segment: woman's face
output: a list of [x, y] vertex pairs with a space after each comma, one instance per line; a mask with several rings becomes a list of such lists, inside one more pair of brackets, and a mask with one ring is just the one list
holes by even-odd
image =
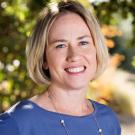
[[50, 72], [51, 80], [51, 84], [52, 84], [58, 87], [68, 89], [81, 89], [85, 87], [87, 87], [88, 83], [95, 75], [96, 70], [97, 66], [96, 55], [96, 51], [90, 31], [83, 19], [78, 15], [74, 13], [68, 13], [57, 18], [51, 27], [48, 37], [48, 45], [46, 49], [46, 57], [47, 63], [45, 63], [47, 69], [48, 66]]

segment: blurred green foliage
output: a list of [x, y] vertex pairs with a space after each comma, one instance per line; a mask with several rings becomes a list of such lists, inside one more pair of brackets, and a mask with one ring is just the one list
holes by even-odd
[[[135, 4], [134, 0], [109, 0], [109, 2], [103, 2], [101, 3], [97, 1], [97, 2], [93, 4], [93, 6], [95, 10], [97, 16], [100, 21], [101, 24], [115, 25], [118, 26], [120, 22], [124, 20], [124, 21], [129, 19], [130, 16], [132, 19], [131, 24], [132, 29], [130, 37], [133, 37], [129, 39], [125, 39], [122, 37], [116, 37], [112, 39], [115, 41], [116, 45], [114, 48], [110, 49], [110, 53], [112, 54], [116, 53], [116, 52], [124, 55], [125, 56], [125, 60], [121, 63], [120, 67], [131, 72], [135, 73], [135, 58], [134, 60], [135, 54]], [[128, 29], [130, 24], [126, 25], [128, 26], [123, 26], [126, 28], [124, 29]]]
[[31, 81], [29, 77], [28, 76], [26, 66], [25, 49], [27, 38], [35, 22], [37, 15], [37, 13], [50, 1], [44, 0], [10, 0], [4, 1], [0, 1], [0, 54], [0, 112], [6, 109], [12, 104], [21, 99], [23, 99], [31, 96], [36, 94], [36, 93], [40, 92], [41, 88]]
[[[38, 86], [34, 83], [32, 81], [28, 76], [26, 67], [25, 48], [27, 39], [35, 23], [38, 14], [42, 8], [46, 6], [49, 0], [1, 0], [0, 3], [0, 112], [4, 111], [10, 106], [19, 100], [32, 96], [40, 92], [44, 89], [43, 86]], [[119, 23], [119, 18], [115, 18], [113, 14], [119, 14], [122, 18], [127, 19], [129, 14], [131, 14], [133, 18], [132, 22], [133, 28], [133, 38], [130, 42], [131, 46], [122, 47], [120, 41], [116, 43], [120, 44], [117, 49], [112, 50], [113, 54], [114, 53], [119, 50], [125, 50], [120, 52], [128, 56], [124, 63], [127, 63], [130, 59], [130, 68], [132, 64], [131, 71], [135, 65], [135, 56], [131, 55], [130, 51], [126, 51], [127, 48], [131, 48], [131, 52], [135, 46], [135, 3], [131, 0], [129, 1], [125, 0], [119, 1], [121, 0], [110, 0], [110, 2], [104, 2], [98, 3], [100, 2], [91, 3], [94, 8], [95, 12], [99, 19], [101, 24], [105, 24], [116, 25]], [[124, 64], [120, 67], [126, 67], [125, 69], [129, 68], [128, 64]], [[89, 4], [85, 0], [80, 1]]]

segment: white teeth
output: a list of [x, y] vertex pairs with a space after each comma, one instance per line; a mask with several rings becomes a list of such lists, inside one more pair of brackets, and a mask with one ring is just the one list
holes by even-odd
[[73, 73], [77, 73], [83, 71], [84, 69], [84, 67], [79, 67], [75, 68], [67, 68], [66, 71]]

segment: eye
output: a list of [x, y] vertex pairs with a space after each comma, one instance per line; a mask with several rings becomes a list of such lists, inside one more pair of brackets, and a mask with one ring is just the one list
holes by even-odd
[[84, 45], [88, 45], [90, 43], [87, 41], [81, 41], [79, 44], [83, 46]]
[[60, 44], [55, 46], [57, 47], [55, 48], [63, 48], [67, 46], [64, 44]]

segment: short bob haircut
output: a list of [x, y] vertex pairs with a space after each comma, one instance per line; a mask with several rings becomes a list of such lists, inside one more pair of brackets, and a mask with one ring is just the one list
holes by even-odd
[[54, 21], [56, 20], [58, 16], [69, 13], [75, 13], [79, 15], [86, 23], [92, 35], [97, 54], [97, 69], [96, 74], [94, 79], [95, 79], [103, 72], [107, 65], [108, 61], [108, 51], [104, 41], [104, 36], [102, 35], [100, 27], [96, 19], [91, 12], [78, 2], [73, 0], [68, 0], [65, 2], [66, 1], [62, 1], [56, 4], [52, 4], [44, 9], [42, 11], [39, 17], [36, 25], [28, 41], [26, 48], [27, 66], [29, 74], [33, 81], [37, 83], [38, 84], [50, 84], [51, 82], [51, 78], [49, 72], [49, 70], [45, 70], [43, 67], [43, 63], [47, 62], [46, 61], [45, 55], [46, 57], [46, 48], [48, 40], [48, 35], [50, 27], [52, 26]]

